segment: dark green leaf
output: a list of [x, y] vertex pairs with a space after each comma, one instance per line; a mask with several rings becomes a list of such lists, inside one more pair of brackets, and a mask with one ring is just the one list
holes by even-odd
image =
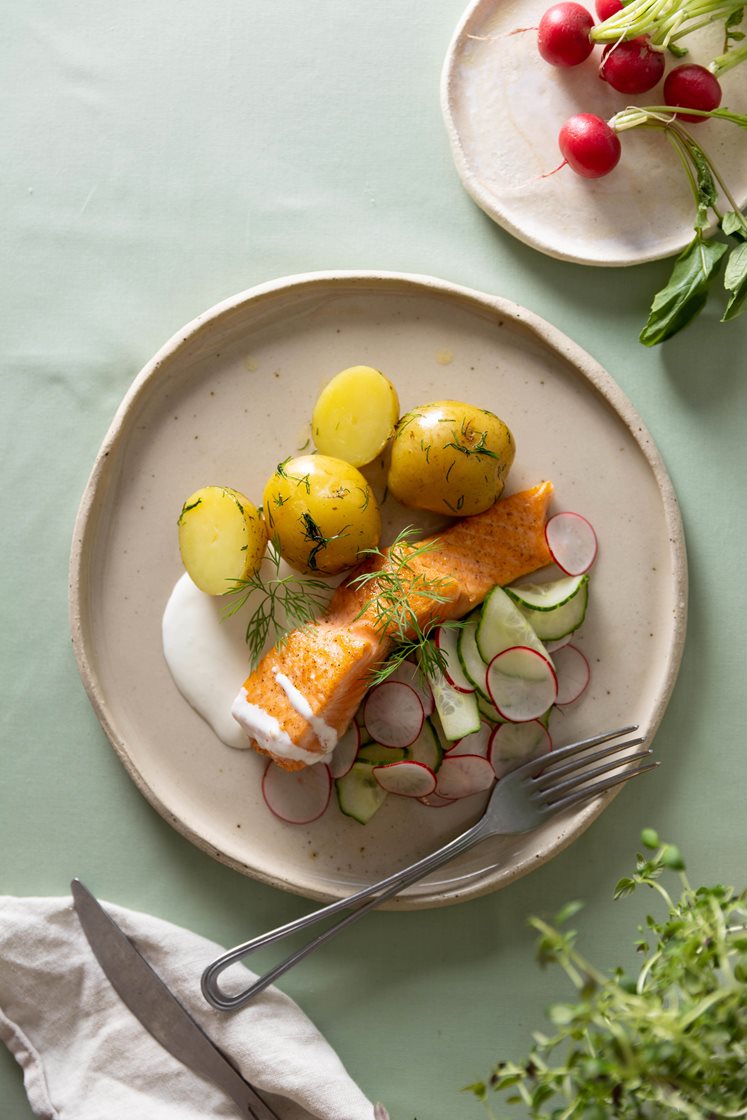
[[653, 346], [668, 339], [692, 321], [702, 309], [707, 299], [709, 285], [727, 248], [725, 243], [704, 239], [699, 233], [678, 257], [668, 283], [654, 298], [648, 320], [641, 333], [640, 340], [644, 345]]
[[722, 319], [723, 323], [735, 318], [744, 310], [747, 299], [747, 241], [735, 247], [731, 252], [727, 261], [724, 278], [724, 286], [731, 295]]
[[718, 193], [709, 161], [702, 151], [695, 143], [688, 144], [688, 151], [696, 172], [697, 192], [698, 196], [695, 229], [706, 229], [710, 223], [709, 212], [716, 204], [718, 200]]

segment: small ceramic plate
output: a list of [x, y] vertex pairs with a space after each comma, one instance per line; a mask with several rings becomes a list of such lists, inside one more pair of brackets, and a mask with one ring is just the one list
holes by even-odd
[[[365, 828], [341, 814], [334, 801], [320, 821], [299, 828], [272, 817], [259, 794], [263, 761], [252, 751], [227, 748], [178, 693], [162, 654], [161, 623], [164, 606], [181, 571], [175, 523], [185, 497], [205, 483], [229, 485], [260, 501], [265, 479], [307, 439], [311, 409], [321, 386], [336, 372], [355, 363], [383, 369], [399, 390], [402, 411], [431, 400], [459, 397], [497, 412], [512, 428], [519, 449], [509, 482], [514, 491], [548, 478], [555, 484], [555, 508], [580, 511], [594, 523], [601, 542], [582, 645], [593, 666], [593, 681], [583, 700], [558, 717], [556, 742], [636, 721], [649, 737], [658, 726], [675, 680], [685, 628], [686, 571], [682, 531], [673, 490], [652, 440], [625, 397], [597, 363], [553, 327], [509, 302], [431, 279], [388, 274], [311, 274], [261, 286], [220, 304], [178, 332], [140, 373], [121, 404], [95, 464], [78, 516], [71, 565], [71, 611], [74, 645], [85, 687], [115, 750], [140, 790], [167, 821], [211, 856], [246, 874], [313, 898], [340, 898], [436, 848], [472, 822], [484, 806], [479, 797], [436, 810], [393, 795]], [[554, 820], [532, 835], [485, 843], [411, 888], [393, 905], [415, 907], [449, 904], [500, 887], [549, 858], [582, 832], [607, 803], [604, 799]]]
[[[567, 166], [548, 176], [562, 161], [557, 138], [563, 121], [578, 112], [591, 112], [607, 120], [628, 104], [657, 105], [662, 97], [661, 85], [649, 93], [632, 99], [618, 93], [597, 77], [600, 47], [581, 66], [562, 70], [548, 65], [537, 52], [536, 31], [538, 20], [553, 0], [477, 0], [468, 9], [456, 31], [446, 57], [442, 81], [442, 107], [458, 173], [468, 193], [489, 216], [514, 236], [548, 255], [580, 263], [615, 266], [635, 264], [676, 254], [692, 239], [696, 208], [679, 158], [663, 135], [639, 128], [621, 135], [623, 155], [616, 169], [607, 177], [592, 181], [579, 178]], [[715, 161], [741, 206], [747, 198], [747, 169], [742, 132], [734, 124], [714, 120], [691, 128]], [[740, 66], [723, 76], [724, 105], [741, 112], [747, 105], [747, 66]], [[716, 25], [687, 39], [693, 61], [708, 62], [722, 51], [722, 34]]]

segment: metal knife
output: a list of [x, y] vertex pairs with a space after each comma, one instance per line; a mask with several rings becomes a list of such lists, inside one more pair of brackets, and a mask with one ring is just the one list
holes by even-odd
[[213, 1042], [172, 993], [131, 941], [77, 877], [71, 884], [74, 906], [82, 927], [95, 956], [112, 986], [132, 1013], [151, 1035], [169, 1052], [197, 1075], [216, 1084], [238, 1105], [242, 1115], [253, 1120], [279, 1120], [278, 1116], [240, 1074], [230, 1060]]

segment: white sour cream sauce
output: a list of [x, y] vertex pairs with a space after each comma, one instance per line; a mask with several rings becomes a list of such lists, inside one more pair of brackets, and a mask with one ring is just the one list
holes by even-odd
[[[177, 582], [167, 602], [162, 621], [162, 636], [164, 655], [175, 684], [186, 700], [211, 727], [220, 740], [233, 748], [248, 748], [250, 737], [275, 754], [291, 759], [314, 763], [330, 760], [337, 740], [337, 732], [313, 712], [307, 699], [286, 675], [276, 670], [276, 679], [295, 711], [308, 721], [324, 750], [323, 754], [308, 751], [295, 745], [273, 717], [257, 705], [250, 703], [242, 684], [248, 674], [249, 665], [245, 637], [246, 622], [251, 603], [236, 615], [224, 618], [225, 600], [202, 593], [185, 573]], [[273, 564], [267, 575], [276, 575]]]

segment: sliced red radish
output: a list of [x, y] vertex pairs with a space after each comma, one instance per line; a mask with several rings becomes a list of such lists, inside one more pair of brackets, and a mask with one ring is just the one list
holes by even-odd
[[589, 684], [591, 672], [588, 660], [579, 648], [573, 645], [568, 645], [556, 652], [553, 659], [557, 675], [558, 687], [556, 703], [560, 705], [566, 705], [572, 703], [579, 698]]
[[417, 694], [421, 702], [426, 716], [432, 715], [434, 710], [434, 698], [430, 687], [417, 665], [407, 660], [400, 663], [387, 678], [387, 681], [404, 683], [410, 686]]
[[458, 691], [465, 693], [473, 693], [475, 689], [474, 685], [467, 677], [461, 665], [457, 650], [459, 635], [459, 630], [452, 626], [444, 625], [437, 628], [435, 636], [435, 643], [438, 650], [442, 653], [445, 663], [445, 676], [450, 685]]
[[436, 788], [436, 777], [433, 771], [423, 763], [405, 760], [373, 767], [373, 774], [380, 786], [389, 793], [396, 794], [401, 796], [418, 798], [433, 794]]
[[553, 666], [549, 660], [537, 651], [526, 646], [514, 646], [499, 653], [491, 661], [487, 671], [487, 684], [492, 702], [502, 718], [515, 722], [526, 722], [537, 718], [545, 713], [555, 701], [557, 693], [557, 680]]
[[559, 639], [543, 641], [543, 644], [548, 654], [553, 654], [557, 651], [563, 648], [571, 642], [574, 636], [573, 632]]
[[551, 517], [546, 523], [545, 534], [547, 545], [554, 560], [565, 573], [572, 576], [581, 575], [590, 569], [595, 561], [598, 549], [598, 544], [595, 532], [589, 521], [581, 515], [573, 512], [562, 512]]
[[448, 756], [453, 757], [464, 755], [476, 755], [487, 758], [490, 739], [494, 728], [483, 720], [478, 731], [465, 736], [448, 747]]
[[356, 722], [352, 722], [344, 734], [339, 738], [329, 765], [332, 777], [336, 779], [341, 777], [350, 770], [355, 760], [361, 745], [360, 730]]
[[316, 764], [297, 771], [286, 771], [270, 760], [265, 770], [262, 781], [262, 793], [267, 806], [276, 817], [288, 823], [297, 824], [307, 824], [319, 818], [327, 808], [332, 790], [332, 775], [327, 764]]
[[423, 706], [418, 695], [411, 686], [400, 681], [387, 680], [371, 689], [366, 699], [364, 707], [364, 721], [368, 731], [375, 741], [382, 745], [392, 747], [407, 747], [416, 740], [422, 728], [425, 716]]
[[418, 798], [419, 803], [431, 808], [444, 808], [456, 803], [456, 799], [443, 797], [435, 793]]
[[489, 790], [496, 779], [493, 769], [487, 759], [476, 755], [461, 755], [454, 757], [447, 755], [442, 762], [437, 774], [436, 794], [444, 798], [458, 799]]
[[496, 777], [500, 778], [523, 762], [537, 757], [550, 751], [552, 746], [550, 734], [542, 722], [537, 719], [524, 723], [506, 723], [499, 725], [493, 730], [489, 747], [488, 757]]

